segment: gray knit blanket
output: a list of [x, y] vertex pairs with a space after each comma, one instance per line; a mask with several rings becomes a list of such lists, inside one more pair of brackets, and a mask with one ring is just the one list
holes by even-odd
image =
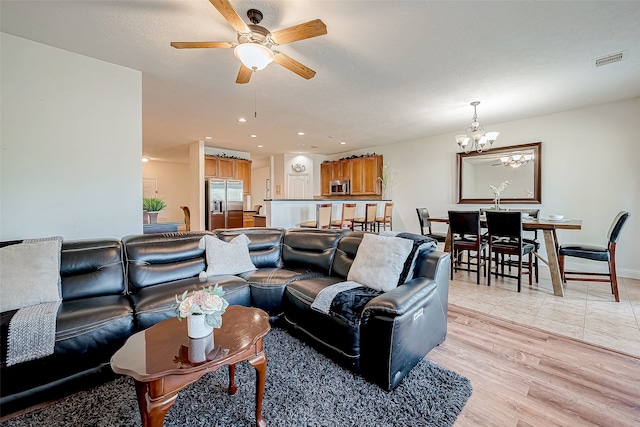
[[[7, 341], [6, 365], [9, 366], [47, 356], [53, 354], [55, 345], [57, 311], [61, 303], [60, 277], [58, 275], [58, 299], [53, 301], [30, 305], [18, 309], [9, 322]], [[57, 241], [58, 245], [57, 258], [58, 267], [60, 263], [60, 251], [62, 243], [62, 237], [57, 237], [24, 240], [23, 243], [33, 243], [51, 240]], [[25, 280], [33, 280], [33, 277], [26, 277]]]
[[53, 354], [55, 345], [56, 321], [57, 314], [61, 301], [51, 302], [30, 306], [19, 309], [11, 319], [9, 324], [8, 335], [8, 345], [6, 359], [7, 366], [13, 365]]

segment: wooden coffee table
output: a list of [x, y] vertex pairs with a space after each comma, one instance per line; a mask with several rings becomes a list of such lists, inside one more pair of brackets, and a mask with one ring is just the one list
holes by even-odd
[[[202, 346], [202, 340], [191, 340], [187, 335], [187, 322], [173, 318], [165, 320], [145, 330], [132, 335], [111, 359], [111, 366], [114, 372], [130, 376], [135, 380], [136, 391], [143, 427], [159, 427], [163, 425], [164, 417], [173, 404], [180, 390], [193, 383], [206, 373], [215, 371], [224, 366], [229, 366], [229, 394], [235, 394], [237, 387], [235, 383], [235, 364], [242, 361], [248, 361], [256, 370], [256, 426], [263, 427], [267, 424], [261, 415], [266, 375], [266, 358], [263, 346], [263, 337], [271, 330], [267, 313], [259, 309], [239, 306], [229, 306], [224, 314], [222, 328], [214, 330], [214, 346]], [[201, 355], [196, 355], [194, 350], [198, 350]], [[195, 362], [191, 360], [204, 360]]]

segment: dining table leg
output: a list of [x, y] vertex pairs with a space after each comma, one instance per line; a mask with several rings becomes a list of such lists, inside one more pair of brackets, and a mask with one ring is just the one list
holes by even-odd
[[544, 229], [543, 233], [547, 255], [547, 264], [549, 268], [555, 297], [556, 296], [564, 297], [562, 278], [560, 272], [555, 229]]
[[447, 227], [447, 233], [444, 245], [444, 252], [450, 252], [452, 237], [451, 228], [449, 227]]

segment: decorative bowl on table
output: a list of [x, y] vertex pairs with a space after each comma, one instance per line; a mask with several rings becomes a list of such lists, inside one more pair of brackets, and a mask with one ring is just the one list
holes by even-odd
[[550, 220], [555, 221], [563, 220], [564, 219], [564, 215], [554, 214], [550, 214], [549, 217]]

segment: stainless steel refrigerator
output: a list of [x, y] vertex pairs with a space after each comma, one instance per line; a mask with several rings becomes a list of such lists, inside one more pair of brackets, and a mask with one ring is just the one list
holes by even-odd
[[207, 230], [213, 230], [221, 228], [239, 228], [243, 227], [243, 206], [244, 202], [243, 193], [243, 181], [237, 180], [213, 179], [205, 179], [205, 221]]

